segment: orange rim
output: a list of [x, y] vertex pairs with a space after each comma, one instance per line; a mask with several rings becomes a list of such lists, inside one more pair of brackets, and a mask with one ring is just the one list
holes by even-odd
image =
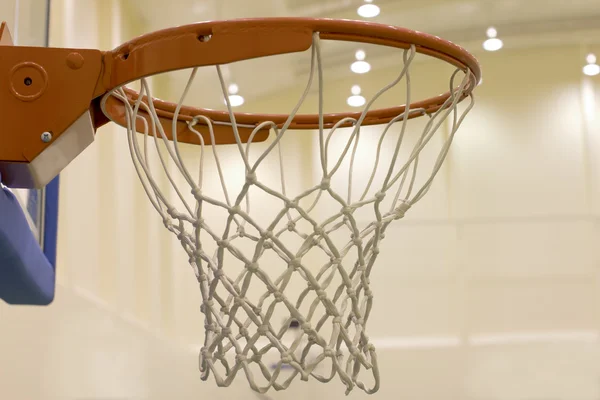
[[[206, 22], [167, 29], [138, 37], [105, 54], [105, 71], [96, 93], [105, 93], [140, 78], [180, 69], [211, 65], [217, 65], [255, 58], [308, 50], [312, 45], [312, 35], [318, 31], [321, 39], [366, 43], [404, 49], [415, 45], [416, 52], [444, 61], [470, 75], [461, 100], [469, 96], [481, 78], [481, 69], [479, 63], [471, 54], [461, 47], [438, 37], [407, 29], [382, 24], [345, 20], [298, 18], [269, 18]], [[387, 123], [406, 110], [406, 105], [371, 110], [367, 113], [363, 125], [373, 125]], [[229, 112], [184, 106], [178, 118], [182, 122], [191, 120], [195, 115], [203, 115], [216, 122], [230, 122]], [[257, 125], [265, 121], [272, 121], [281, 126], [289, 116], [284, 114], [234, 113], [237, 123], [249, 125]], [[447, 93], [412, 103], [410, 109], [424, 108], [428, 113], [438, 111], [452, 94]], [[106, 115], [114, 121], [125, 126], [123, 103], [111, 95], [107, 100]], [[319, 125], [319, 114], [296, 115], [290, 129], [316, 129]], [[154, 103], [159, 119], [171, 120], [177, 104], [156, 99]], [[325, 127], [331, 127], [344, 118], [358, 118], [362, 112], [324, 114]], [[126, 87], [128, 98], [132, 101], [138, 97], [138, 93]], [[423, 115], [415, 112], [410, 118]]]

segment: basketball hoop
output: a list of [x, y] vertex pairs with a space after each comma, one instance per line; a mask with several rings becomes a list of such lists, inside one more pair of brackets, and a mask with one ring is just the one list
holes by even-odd
[[[338, 377], [349, 392], [356, 387], [373, 394], [379, 387], [379, 372], [375, 350], [365, 329], [374, 303], [369, 278], [387, 228], [426, 195], [447, 154], [455, 134], [473, 105], [473, 91], [482, 76], [477, 62], [466, 50], [436, 37], [396, 27], [352, 21], [286, 18], [211, 22], [174, 28], [139, 37], [112, 51], [25, 48], [13, 47], [1, 48], [0, 74], [8, 75], [13, 89], [0, 95], [15, 115], [37, 115], [36, 122], [8, 118], [0, 138], [9, 145], [0, 149], [0, 170], [14, 186], [43, 185], [91, 142], [94, 130], [110, 120], [126, 128], [133, 163], [149, 199], [169, 231], [176, 235], [188, 257], [200, 286], [206, 334], [200, 357], [202, 380], [212, 375], [219, 386], [229, 386], [238, 373], [244, 373], [254, 391], [284, 390], [296, 379], [328, 382]], [[321, 43], [325, 39], [381, 45], [399, 49], [403, 56], [396, 78], [373, 96], [360, 112], [325, 114]], [[235, 113], [229, 103], [227, 85], [220, 66], [237, 61], [309, 50], [311, 54], [311, 69], [305, 91], [289, 115]], [[319, 178], [292, 196], [282, 150], [292, 129], [314, 135]], [[418, 101], [411, 100], [411, 67], [417, 54], [436, 58], [455, 67], [445, 94]], [[215, 66], [228, 111], [216, 111], [184, 105], [200, 66]], [[155, 99], [146, 77], [183, 68], [189, 70], [189, 80], [177, 104]], [[235, 150], [241, 181], [234, 193], [223, 172], [222, 143]], [[387, 108], [371, 109], [376, 100], [400, 83], [406, 90], [405, 104]], [[377, 134], [367, 133], [374, 147], [367, 162], [356, 165], [367, 127], [382, 126]], [[298, 114], [312, 86], [318, 85], [319, 113]], [[279, 207], [269, 219], [263, 219], [250, 199], [267, 198]], [[260, 166], [273, 159], [279, 171], [277, 182], [266, 183]], [[441, 143], [427, 168], [422, 152], [434, 142]], [[292, 297], [288, 285], [291, 280], [302, 280], [306, 288]], [[207, 208], [223, 213], [222, 228], [215, 227]], [[44, 118], [59, 101], [63, 105], [59, 119]], [[353, 176], [364, 173], [364, 186], [357, 191]], [[53, 132], [50, 144], [39, 141], [39, 132]], [[56, 154], [58, 147], [68, 158], [49, 161], [49, 153]], [[198, 145], [194, 160], [182, 144]], [[210, 187], [203, 182], [214, 176], [219, 184]], [[36, 75], [25, 87], [23, 76]], [[320, 208], [325, 199], [336, 207]], [[462, 111], [458, 103], [470, 99]], [[266, 359], [275, 352], [275, 364]], [[336, 140], [341, 151], [334, 156]], [[344, 180], [342, 191], [335, 185]], [[11, 132], [26, 132], [20, 137]]]

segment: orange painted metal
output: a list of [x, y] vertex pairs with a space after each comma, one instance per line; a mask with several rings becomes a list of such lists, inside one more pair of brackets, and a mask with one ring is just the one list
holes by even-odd
[[[96, 129], [111, 120], [126, 126], [124, 104], [113, 96], [107, 99], [106, 109], [109, 119], [100, 109], [101, 98], [109, 91], [141, 78], [179, 69], [210, 65], [217, 65], [266, 56], [305, 51], [311, 47], [314, 33], [318, 32], [321, 39], [369, 43], [405, 49], [414, 44], [417, 52], [445, 61], [468, 73], [470, 78], [464, 97], [468, 96], [481, 79], [481, 69], [476, 59], [464, 49], [440, 38], [411, 30], [381, 24], [344, 20], [296, 18], [272, 18], [206, 22], [163, 30], [136, 38], [111, 51], [21, 47], [13, 46], [5, 23], [0, 26], [0, 81], [0, 108], [6, 112], [0, 132], [0, 161], [30, 162], [50, 144], [39, 140], [42, 132], [51, 132], [54, 141], [89, 108]], [[185, 106], [178, 117], [177, 128], [178, 141], [199, 144], [198, 138], [188, 129], [187, 122], [197, 115], [203, 115], [216, 122], [230, 123], [229, 113]], [[268, 120], [280, 125], [287, 121], [288, 115], [234, 113], [236, 120], [240, 125], [255, 126]], [[386, 123], [406, 110], [406, 104], [393, 107], [368, 111], [363, 125]], [[170, 137], [175, 104], [155, 99], [154, 104], [166, 134]], [[411, 109], [420, 108], [433, 112], [441, 107], [451, 94], [447, 93], [411, 104]], [[291, 126], [292, 129], [316, 129], [319, 125], [319, 115], [296, 115]], [[236, 142], [230, 126], [215, 125], [216, 142], [220, 144]], [[340, 113], [324, 115], [324, 124], [327, 128], [347, 117], [357, 118], [361, 113]], [[207, 130], [199, 120], [196, 128], [201, 132], [206, 143], [211, 143]], [[252, 128], [240, 127], [241, 140], [247, 140]], [[138, 95], [132, 89], [125, 89], [129, 102], [134, 102]], [[266, 140], [269, 131], [265, 129], [255, 136], [254, 141]], [[151, 118], [141, 111], [139, 116]], [[139, 132], [142, 127], [139, 123], [136, 128]], [[415, 113], [411, 117], [422, 115]]]
[[[465, 92], [466, 98], [481, 80], [481, 69], [476, 59], [464, 49], [452, 43], [431, 35], [397, 27], [360, 21], [300, 18], [272, 18], [206, 22], [163, 30], [139, 37], [105, 54], [107, 72], [101, 82], [103, 88], [97, 88], [97, 92], [103, 92], [140, 78], [178, 69], [201, 66], [222, 64], [271, 55], [305, 51], [311, 47], [313, 33], [318, 32], [321, 39], [368, 43], [405, 49], [414, 44], [417, 52], [445, 61], [464, 71], [470, 71], [470, 80]], [[363, 125], [371, 125], [387, 123], [406, 109], [405, 104], [392, 107], [368, 111]], [[265, 121], [272, 121], [281, 126], [287, 119], [288, 115], [234, 113], [236, 120], [240, 124], [255, 125]], [[215, 121], [230, 122], [229, 112], [225, 112], [193, 107], [183, 107], [180, 120], [185, 121], [190, 115], [203, 115]], [[410, 108], [423, 108], [430, 112], [438, 110], [451, 94], [447, 93], [413, 103]], [[319, 116], [315, 114], [295, 116], [291, 129], [314, 129], [319, 127]], [[325, 127], [330, 127], [346, 117], [359, 118], [360, 113], [325, 114], [324, 119]], [[164, 111], [164, 115], [171, 115], [176, 105], [168, 102], [156, 101], [156, 111]], [[221, 143], [231, 143], [234, 139], [232, 133], [220, 137]], [[116, 115], [111, 115], [112, 119], [124, 126], [125, 121]], [[138, 98], [134, 91], [128, 91], [128, 98]], [[422, 115], [414, 113], [411, 118]]]
[[[89, 109], [97, 82], [101, 75], [102, 52], [95, 50], [76, 50], [12, 46], [12, 41], [7, 40], [7, 27], [3, 23], [0, 29], [0, 68], [0, 107], [3, 113], [0, 131], [0, 160], [7, 162], [31, 162], [49, 146], [83, 114]], [[69, 66], [68, 59], [71, 53], [78, 53], [84, 61], [80, 68], [74, 69]], [[52, 141], [47, 143], [40, 140], [43, 132], [52, 133]]]

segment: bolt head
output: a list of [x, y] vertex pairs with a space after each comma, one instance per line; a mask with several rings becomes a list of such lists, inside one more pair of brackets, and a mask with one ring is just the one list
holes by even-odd
[[51, 141], [52, 139], [52, 134], [49, 132], [43, 132], [41, 136], [41, 140], [45, 143], [47, 143]]

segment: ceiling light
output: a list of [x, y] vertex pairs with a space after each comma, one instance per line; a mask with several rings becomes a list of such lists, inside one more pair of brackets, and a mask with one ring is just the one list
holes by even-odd
[[357, 11], [359, 16], [366, 18], [372, 18], [378, 16], [380, 13], [380, 9], [377, 5], [373, 4], [372, 5], [373, 0], [365, 0], [365, 4], [359, 7]]
[[371, 70], [371, 66], [368, 62], [364, 61], [366, 56], [365, 52], [362, 50], [358, 50], [355, 55], [356, 59], [356, 60], [351, 66], [351, 70], [355, 73], [359, 74], [363, 74], [368, 72]]
[[237, 84], [233, 83], [234, 84], [229, 85], [228, 90], [230, 95], [234, 95], [238, 94], [239, 90], [239, 88]]
[[493, 27], [491, 27], [487, 29], [486, 34], [488, 38], [488, 39], [484, 41], [483, 46], [484, 49], [488, 51], [496, 51], [502, 48], [503, 44], [502, 40], [498, 39], [497, 36], [497, 30]]
[[238, 96], [239, 89], [238, 85], [234, 83], [228, 86], [229, 97], [229, 102], [232, 108], [233, 107], [237, 107], [243, 105], [245, 101], [243, 97], [239, 95]]
[[203, 3], [205, 2], [201, 2], [199, 3], [195, 3], [192, 7], [192, 12], [197, 15], [200, 15], [206, 13], [208, 8], [206, 4]]
[[347, 102], [348, 105], [354, 107], [359, 107], [363, 106], [366, 102], [366, 100], [361, 94], [361, 90], [360, 86], [356, 85], [354, 85], [351, 89], [352, 96], [348, 97]]
[[588, 64], [583, 67], [583, 73], [586, 75], [591, 76], [595, 76], [599, 74], [600, 74], [600, 67], [597, 63], [597, 59], [595, 55], [590, 53], [586, 58], [587, 63]]

